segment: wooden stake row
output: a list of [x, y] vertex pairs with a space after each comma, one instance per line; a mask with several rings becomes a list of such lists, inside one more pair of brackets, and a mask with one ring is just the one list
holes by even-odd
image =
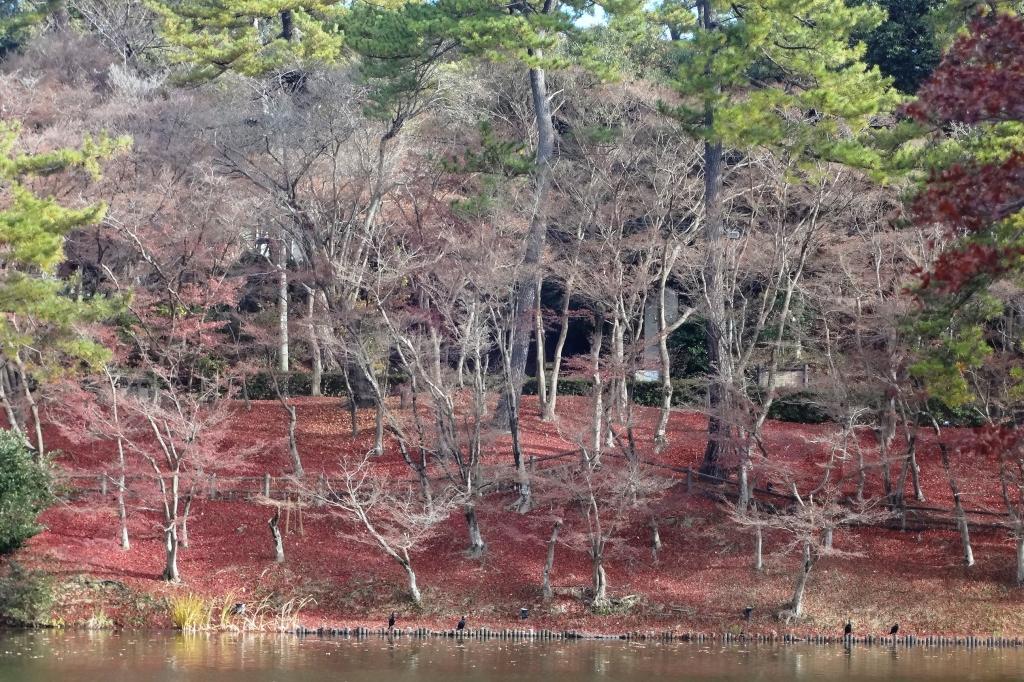
[[295, 629], [292, 633], [301, 636], [321, 636], [356, 638], [384, 637], [523, 640], [566, 640], [579, 639], [602, 640], [654, 641], [789, 644], [805, 643], [821, 645], [851, 644], [910, 647], [917, 646], [935, 647], [952, 646], [975, 648], [1007, 648], [1024, 646], [1024, 640], [1018, 638], [967, 636], [901, 636], [867, 635], [863, 636], [813, 635], [808, 636], [718, 633], [636, 632], [612, 635], [582, 633], [571, 630], [562, 631], [525, 629], [496, 629], [485, 628], [457, 630], [432, 630], [428, 628], [396, 629], [389, 632], [386, 628], [341, 628]]

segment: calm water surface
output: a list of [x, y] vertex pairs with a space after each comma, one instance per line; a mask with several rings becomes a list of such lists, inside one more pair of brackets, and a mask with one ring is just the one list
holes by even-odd
[[497, 682], [572, 682], [584, 680], [614, 680], [618, 682], [649, 682], [654, 679], [777, 682], [785, 680], [874, 681], [1024, 680], [1024, 651], [824, 646], [714, 646], [678, 643], [570, 642], [526, 643], [400, 639], [392, 643], [382, 639], [355, 641], [261, 635], [223, 635], [123, 634], [103, 632], [41, 632], [0, 632], [0, 682], [134, 682], [178, 680], [232, 682], [447, 682], [454, 680]]

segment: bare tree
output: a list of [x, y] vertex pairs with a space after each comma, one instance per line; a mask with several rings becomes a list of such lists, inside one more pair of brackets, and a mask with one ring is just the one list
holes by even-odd
[[462, 502], [452, 487], [436, 493], [429, 504], [424, 504], [415, 483], [397, 480], [375, 471], [372, 456], [368, 454], [359, 459], [343, 459], [340, 464], [339, 481], [329, 481], [325, 492], [307, 491], [325, 503], [331, 512], [341, 517], [356, 522], [359, 530], [345, 534], [351, 539], [374, 546], [399, 564], [405, 573], [410, 598], [415, 605], [421, 604], [422, 597], [410, 553], [422, 546], [439, 531], [441, 525]]

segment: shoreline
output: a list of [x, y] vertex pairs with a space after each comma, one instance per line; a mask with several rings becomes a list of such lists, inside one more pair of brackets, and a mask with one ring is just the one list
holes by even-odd
[[213, 628], [189, 630], [174, 628], [127, 628], [123, 627], [95, 628], [76, 626], [35, 626], [0, 625], [0, 633], [11, 632], [65, 631], [69, 632], [156, 633], [193, 636], [198, 635], [285, 635], [301, 639], [308, 638], [338, 640], [418, 640], [551, 642], [556, 641], [682, 643], [733, 645], [766, 645], [773, 646], [808, 644], [818, 646], [881, 646], [904, 648], [1018, 649], [1024, 647], [1024, 637], [920, 635], [886, 636], [874, 635], [849, 636], [825, 634], [770, 634], [714, 632], [639, 631], [611, 634], [571, 630], [559, 630], [524, 628], [468, 628], [462, 632], [426, 628], [396, 628], [389, 634], [385, 628], [348, 627], [336, 628], [313, 628], [299, 627], [282, 630], [234, 629]]

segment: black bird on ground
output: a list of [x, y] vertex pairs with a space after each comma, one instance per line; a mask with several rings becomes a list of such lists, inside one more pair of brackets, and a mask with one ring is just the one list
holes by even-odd
[[522, 620], [526, 620], [527, 619], [529, 614], [529, 610], [528, 609], [524, 607], [525, 608], [520, 608], [520, 612], [519, 612], [521, 621]]
[[392, 612], [389, 617], [388, 622], [388, 631], [393, 630], [396, 622], [396, 613]]
[[844, 635], [849, 637], [852, 633], [852, 621], [848, 619], [848, 620], [844, 627]]
[[894, 623], [889, 632], [890, 637], [891, 636], [895, 636], [898, 634], [899, 628], [899, 623]]
[[464, 614], [459, 621], [456, 628], [457, 631], [462, 631], [465, 629], [466, 623], [466, 617]]
[[751, 619], [752, 613], [754, 609], [752, 606], [746, 606], [743, 610], [743, 617], [746, 622], [749, 622]]
[[232, 615], [240, 615], [244, 614], [245, 610], [245, 603], [235, 603], [228, 612]]

